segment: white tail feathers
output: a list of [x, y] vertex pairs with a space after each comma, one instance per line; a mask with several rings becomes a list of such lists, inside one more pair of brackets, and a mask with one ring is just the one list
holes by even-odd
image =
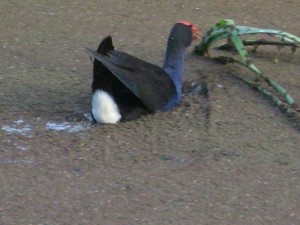
[[98, 123], [116, 123], [120, 121], [121, 117], [118, 106], [117, 105], [112, 96], [108, 93], [102, 90], [97, 90], [93, 93], [92, 100], [92, 112], [93, 116]]

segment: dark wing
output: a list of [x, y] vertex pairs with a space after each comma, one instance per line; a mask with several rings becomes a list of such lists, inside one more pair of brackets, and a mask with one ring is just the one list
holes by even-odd
[[107, 54], [100, 54], [93, 50], [87, 49], [87, 52], [95, 59], [99, 61], [119, 79], [134, 95], [141, 99], [144, 104], [152, 111], [158, 110], [166, 104], [170, 99], [170, 98], [176, 94], [176, 90], [175, 86], [173, 82], [169, 76], [163, 69], [158, 66], [144, 61], [137, 58], [126, 53], [116, 51], [112, 50], [105, 53]]

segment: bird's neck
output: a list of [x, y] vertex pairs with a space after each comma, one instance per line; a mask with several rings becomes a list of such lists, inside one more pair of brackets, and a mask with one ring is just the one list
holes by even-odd
[[168, 73], [170, 77], [173, 81], [175, 85], [177, 93], [177, 97], [178, 97], [180, 102], [181, 95], [182, 83], [182, 79], [184, 67], [184, 56], [185, 48], [180, 46], [176, 46], [176, 44], [172, 43], [172, 40], [169, 40], [166, 53], [165, 60], [163, 67], [164, 70]]

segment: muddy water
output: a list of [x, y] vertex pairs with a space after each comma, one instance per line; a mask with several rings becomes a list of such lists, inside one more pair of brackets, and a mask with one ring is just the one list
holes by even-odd
[[[300, 220], [300, 165], [300, 145], [299, 132], [293, 128], [292, 123], [266, 99], [234, 78], [235, 75], [252, 75], [237, 66], [223, 66], [191, 54], [192, 48], [187, 52], [185, 68], [185, 94], [181, 106], [170, 113], [156, 113], [128, 123], [113, 125], [92, 125], [84, 116], [90, 109], [90, 90], [92, 66], [88, 56], [82, 51], [86, 47], [95, 48], [100, 40], [108, 34], [112, 35], [117, 48], [154, 63], [162, 65], [168, 33], [175, 20], [187, 19], [197, 23], [204, 33], [220, 18], [233, 18], [238, 24], [280, 29], [300, 35], [298, 23], [300, 6], [298, 1], [196, 1], [90, 1], [53, 2], [45, 1], [35, 2], [28, 0], [16, 3], [4, 1], [0, 2], [1, 12], [0, 91], [0, 224], [6, 225], [11, 224], [298, 224]], [[289, 61], [290, 53], [286, 48], [279, 52], [273, 48], [261, 48], [254, 57], [258, 67], [285, 87], [296, 100], [300, 102], [300, 64], [298, 51]], [[201, 85], [205, 79], [209, 92], [205, 96], [195, 85]]]

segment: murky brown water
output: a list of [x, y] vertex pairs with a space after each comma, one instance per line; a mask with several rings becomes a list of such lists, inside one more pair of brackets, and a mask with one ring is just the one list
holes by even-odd
[[[237, 74], [247, 75], [248, 72], [237, 66], [222, 66], [200, 57], [191, 54], [192, 47], [187, 54], [185, 74], [186, 88], [194, 82], [199, 83], [205, 76], [209, 89], [209, 98], [196, 93], [185, 95], [181, 107], [169, 113], [160, 113], [123, 124], [91, 126], [82, 116], [90, 109], [90, 90], [92, 66], [88, 56], [82, 51], [86, 47], [95, 48], [103, 37], [111, 33], [117, 48], [154, 63], [162, 65], [168, 33], [175, 20], [187, 19], [197, 23], [204, 33], [220, 18], [232, 18], [239, 24], [257, 27], [276, 28], [299, 35], [300, 1], [232, 1], [228, 0], [212, 1], [76, 1], [56, 2], [27, 0], [20, 2], [1, 1], [0, 102], [0, 224], [231, 224], [300, 224], [300, 147], [299, 131], [293, 128], [290, 121], [266, 99], [233, 77]], [[254, 58], [258, 67], [285, 87], [296, 100], [300, 101], [300, 74], [299, 51], [288, 61], [290, 51], [282, 49], [278, 57], [276, 48], [261, 48]], [[273, 62], [277, 56], [279, 63]]]

